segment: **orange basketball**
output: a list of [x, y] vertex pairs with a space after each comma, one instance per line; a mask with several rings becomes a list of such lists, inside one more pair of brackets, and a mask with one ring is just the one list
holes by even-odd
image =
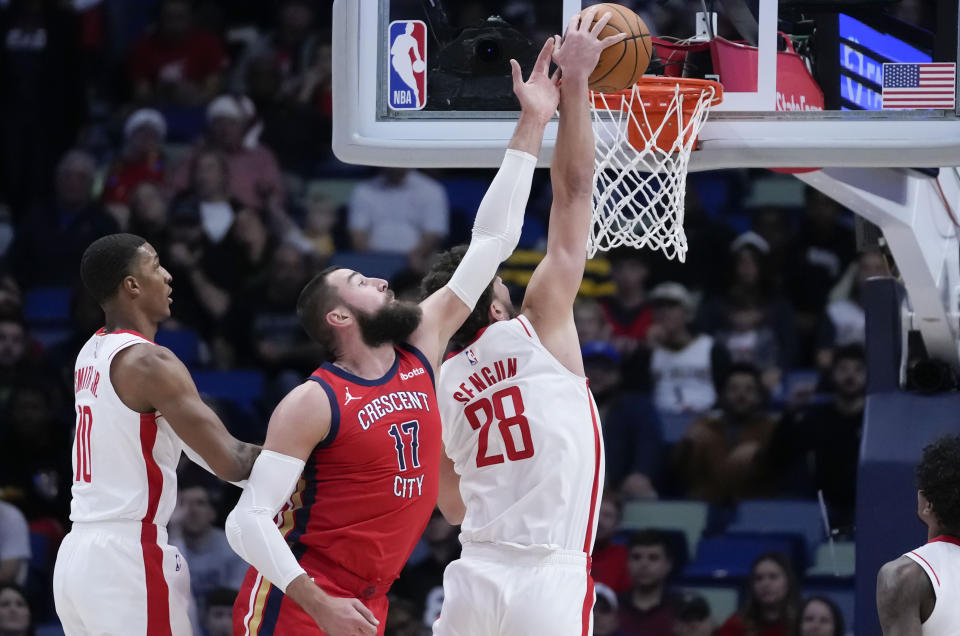
[[627, 33], [628, 37], [621, 42], [606, 49], [601, 54], [597, 66], [589, 78], [589, 88], [595, 91], [609, 93], [626, 89], [637, 83], [649, 65], [652, 52], [651, 36], [647, 27], [641, 18], [629, 8], [613, 3], [602, 3], [595, 5], [598, 9], [594, 19], [594, 24], [608, 11], [612, 13], [612, 17], [598, 36], [601, 40], [617, 33]]

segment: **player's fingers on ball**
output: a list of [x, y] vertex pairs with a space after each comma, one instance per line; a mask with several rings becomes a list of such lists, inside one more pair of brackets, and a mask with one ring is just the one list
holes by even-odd
[[600, 41], [604, 49], [609, 47], [622, 41], [629, 37], [629, 34], [621, 32], [602, 39]]
[[613, 13], [608, 11], [603, 14], [600, 18], [593, 26], [590, 30], [590, 33], [595, 36], [597, 36], [607, 24], [612, 17]]
[[583, 14], [582, 13], [577, 13], [572, 16], [568, 25], [568, 32], [577, 30], [580, 24], [581, 18]]
[[589, 31], [595, 17], [599, 10], [599, 6], [591, 6], [584, 12], [582, 12], [582, 19], [579, 26], [580, 30]]

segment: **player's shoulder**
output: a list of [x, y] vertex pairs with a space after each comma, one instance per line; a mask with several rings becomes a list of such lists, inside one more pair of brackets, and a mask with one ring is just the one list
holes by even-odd
[[281, 400], [277, 407], [278, 411], [282, 409], [292, 415], [299, 414], [308, 415], [312, 417], [321, 416], [325, 414], [329, 415], [331, 409], [330, 398], [323, 384], [315, 380], [312, 375], [310, 380], [304, 382], [293, 389]]
[[112, 364], [113, 368], [128, 373], [147, 378], [157, 376], [174, 369], [182, 368], [183, 364], [170, 349], [145, 340], [140, 342], [134, 342], [117, 353]]
[[892, 600], [899, 596], [903, 598], [914, 598], [929, 588], [929, 580], [926, 573], [922, 567], [912, 559], [905, 555], [886, 563], [879, 569], [877, 580], [878, 601], [885, 599]]

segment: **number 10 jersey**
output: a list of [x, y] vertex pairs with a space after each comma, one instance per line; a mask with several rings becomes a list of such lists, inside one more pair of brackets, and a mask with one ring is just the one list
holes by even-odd
[[460, 491], [466, 505], [466, 515], [461, 527], [463, 542], [492, 543], [592, 552], [604, 472], [603, 446], [597, 409], [585, 379], [569, 371], [543, 346], [526, 316], [498, 322], [486, 327], [469, 347], [448, 357], [440, 369], [437, 391], [442, 418], [445, 449], [460, 477]]

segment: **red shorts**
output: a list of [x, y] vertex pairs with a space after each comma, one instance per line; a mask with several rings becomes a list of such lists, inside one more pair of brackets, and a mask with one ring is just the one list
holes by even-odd
[[[233, 614], [234, 636], [262, 636], [302, 634], [325, 636], [314, 620], [295, 602], [259, 574], [255, 568], [250, 567], [245, 577], [234, 606]], [[319, 562], [315, 559], [302, 558], [300, 562], [306, 571], [323, 590], [334, 597], [358, 598], [375, 616], [379, 622], [378, 636], [384, 635], [389, 602], [386, 595], [389, 585], [383, 586], [368, 585], [351, 574], [332, 564]]]

